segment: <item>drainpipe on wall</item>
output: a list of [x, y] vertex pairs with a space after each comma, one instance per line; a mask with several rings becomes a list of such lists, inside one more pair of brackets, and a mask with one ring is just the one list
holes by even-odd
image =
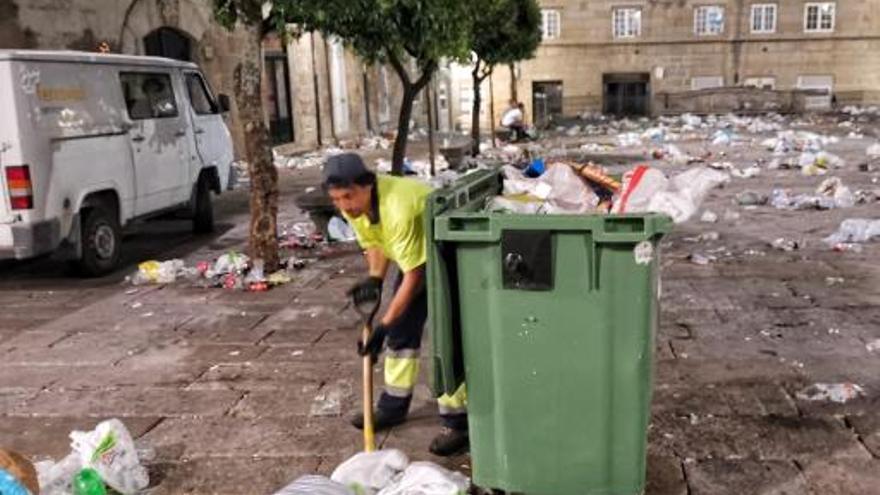
[[369, 95], [369, 80], [368, 75], [367, 68], [366, 64], [362, 64], [363, 80], [364, 101], [365, 109], [366, 128], [369, 133], [373, 134], [374, 130], [372, 125], [371, 118]]
[[326, 38], [322, 36], [324, 48], [326, 74], [328, 83], [328, 93], [330, 104], [329, 112], [331, 135], [335, 144], [338, 146], [339, 142], [335, 127], [335, 118], [334, 114], [335, 106], [333, 90], [333, 84], [332, 73], [330, 64], [329, 45]]
[[310, 32], [311, 50], [311, 60], [313, 79], [315, 106], [315, 117], [317, 136], [317, 143], [320, 148], [322, 145], [322, 140], [320, 102], [320, 93], [318, 85], [318, 80], [316, 60], [315, 49], [315, 44], [314, 31]]

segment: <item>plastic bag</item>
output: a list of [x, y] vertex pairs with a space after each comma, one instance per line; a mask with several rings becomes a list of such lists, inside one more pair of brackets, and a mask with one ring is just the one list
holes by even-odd
[[880, 157], [880, 143], [876, 143], [866, 148], [866, 155], [873, 158]]
[[95, 429], [89, 432], [73, 431], [70, 435], [72, 442], [71, 447], [78, 454], [83, 467], [92, 467], [99, 473], [106, 484], [123, 495], [134, 494], [147, 487], [149, 481], [147, 470], [140, 464], [135, 446], [130, 434], [122, 422], [117, 419], [111, 419], [98, 424]]
[[[546, 171], [539, 177], [534, 179], [524, 177], [519, 169], [511, 166], [506, 166], [501, 169], [505, 177], [503, 188], [503, 195], [507, 197], [525, 195], [531, 196], [547, 203], [544, 209], [549, 213], [583, 213], [595, 210], [599, 202], [599, 198], [593, 191], [577, 174], [571, 167], [563, 164], [555, 164], [547, 167]], [[514, 205], [505, 204], [509, 207]]]
[[330, 239], [341, 242], [352, 242], [356, 240], [356, 236], [354, 231], [350, 225], [344, 220], [337, 216], [333, 216], [328, 224], [328, 232]]
[[612, 213], [655, 212], [666, 214], [672, 218], [675, 223], [681, 223], [693, 216], [710, 190], [730, 180], [726, 173], [706, 168], [691, 169], [667, 180], [662, 173], [644, 166], [639, 166], [630, 173], [625, 174], [623, 187], [612, 208]]
[[331, 480], [349, 487], [358, 495], [373, 495], [384, 488], [390, 485], [399, 474], [404, 471], [409, 463], [409, 459], [401, 450], [390, 449], [367, 453], [359, 453], [349, 459], [338, 466], [331, 475]]
[[344, 485], [333, 481], [326, 477], [315, 475], [308, 475], [298, 478], [280, 490], [275, 492], [273, 495], [355, 495], [354, 492]]
[[839, 178], [835, 177], [831, 177], [823, 181], [816, 190], [817, 194], [832, 198], [837, 208], [846, 208], [853, 207], [856, 201], [855, 197], [851, 190], [843, 184]]
[[830, 245], [842, 243], [857, 243], [866, 242], [876, 237], [880, 237], [880, 219], [876, 220], [864, 219], [847, 219], [842, 222], [837, 232], [825, 238], [823, 241]]
[[211, 270], [206, 274], [209, 278], [216, 275], [223, 275], [231, 273], [241, 273], [247, 268], [249, 260], [247, 255], [231, 251], [231, 252], [221, 255], [215, 262]]
[[467, 477], [459, 473], [451, 471], [429, 462], [413, 462], [406, 469], [401, 477], [389, 486], [380, 491], [378, 495], [464, 495], [468, 490], [470, 483]]
[[41, 495], [72, 495], [72, 482], [74, 477], [83, 467], [81, 459], [78, 453], [73, 452], [57, 463], [50, 460], [38, 462], [34, 465], [37, 471]]
[[162, 262], [151, 260], [143, 262], [138, 265], [138, 270], [131, 279], [133, 285], [154, 284], [164, 284], [173, 283], [176, 279], [179, 273], [183, 271], [185, 266], [183, 261], [179, 259], [175, 259]]

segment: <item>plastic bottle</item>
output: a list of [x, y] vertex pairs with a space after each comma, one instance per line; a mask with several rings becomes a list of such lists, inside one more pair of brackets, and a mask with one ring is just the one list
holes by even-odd
[[78, 472], [73, 481], [73, 491], [74, 495], [106, 495], [107, 491], [104, 483], [101, 477], [97, 471], [91, 468], [84, 468]]

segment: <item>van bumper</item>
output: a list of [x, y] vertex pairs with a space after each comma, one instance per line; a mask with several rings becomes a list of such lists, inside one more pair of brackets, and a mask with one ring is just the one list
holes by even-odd
[[0, 225], [0, 259], [24, 259], [33, 257], [53, 251], [59, 245], [61, 227], [58, 219], [24, 225]]

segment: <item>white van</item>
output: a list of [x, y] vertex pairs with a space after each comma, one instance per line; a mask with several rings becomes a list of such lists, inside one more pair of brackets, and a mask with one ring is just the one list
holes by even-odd
[[0, 50], [0, 258], [24, 259], [51, 252], [77, 263], [87, 275], [100, 275], [112, 271], [120, 259], [122, 229], [134, 221], [182, 209], [192, 216], [197, 233], [213, 230], [212, 194], [228, 188], [233, 152], [230, 134], [222, 116], [230, 106], [225, 94], [215, 98], [197, 65], [163, 58], [59, 51]]

